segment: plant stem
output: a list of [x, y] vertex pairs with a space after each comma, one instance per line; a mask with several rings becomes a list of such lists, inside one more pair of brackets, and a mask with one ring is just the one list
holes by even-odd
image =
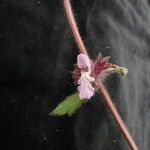
[[[131, 135], [127, 129], [119, 114], [112, 101], [104, 85], [100, 82], [98, 85], [99, 91], [107, 108], [109, 109], [112, 116], [117, 125], [120, 130], [121, 133], [128, 144], [131, 150], [138, 150], [138, 149]], [[88, 55], [86, 48], [82, 40], [76, 23], [73, 15], [72, 8], [70, 2], [70, 0], [64, 0], [64, 5], [66, 13], [70, 26], [71, 29], [73, 34], [78, 47], [80, 51], [80, 53], [83, 53]]]
[[87, 54], [87, 51], [83, 42], [80, 35], [76, 22], [74, 18], [71, 5], [69, 0], [64, 0], [64, 5], [66, 13], [70, 26], [71, 30], [72, 30], [73, 34], [74, 37], [78, 47], [81, 53]]
[[115, 121], [117, 125], [120, 130], [121, 134], [123, 135], [129, 146], [131, 150], [138, 150], [138, 149], [131, 135], [128, 131], [124, 123], [119, 114], [112, 101], [104, 85], [100, 82], [99, 83], [99, 92], [103, 98], [103, 100], [107, 107], [111, 113], [113, 118]]

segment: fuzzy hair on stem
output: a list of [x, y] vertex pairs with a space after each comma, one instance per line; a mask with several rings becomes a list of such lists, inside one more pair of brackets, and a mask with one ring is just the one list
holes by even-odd
[[[138, 148], [133, 139], [126, 126], [120, 116], [109, 95], [103, 83], [99, 82], [97, 86], [98, 86], [100, 95], [101, 95], [106, 106], [109, 110], [120, 131], [124, 138], [128, 144], [131, 150], [138, 150]], [[82, 40], [76, 23], [75, 18], [74, 18], [72, 9], [71, 5], [70, 0], [64, 0], [64, 5], [69, 24], [71, 29], [77, 45], [79, 49], [80, 53], [84, 53], [84, 54], [88, 55], [86, 48]]]

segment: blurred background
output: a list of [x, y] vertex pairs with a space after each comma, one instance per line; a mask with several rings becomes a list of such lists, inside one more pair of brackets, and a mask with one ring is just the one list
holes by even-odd
[[[57, 0], [1, 0], [0, 3], [0, 150], [12, 149], [33, 150], [61, 150], [65, 149], [76, 150], [127, 150], [129, 148], [120, 133], [109, 112], [97, 93], [88, 104], [81, 107], [73, 117], [50, 117], [49, 114], [56, 106], [60, 102], [67, 96], [75, 92], [76, 88], [73, 84], [70, 72], [76, 62], [76, 58], [78, 51], [68, 24], [63, 5], [63, 1]], [[105, 56], [111, 56], [111, 62], [128, 68], [129, 74], [125, 77], [111, 76], [105, 83], [106, 86], [113, 100], [128, 128], [135, 140], [140, 150], [149, 150], [150, 144], [150, 47], [150, 0], [145, 0], [71, 0], [81, 35], [88, 49], [90, 56], [94, 59], [100, 51]]]

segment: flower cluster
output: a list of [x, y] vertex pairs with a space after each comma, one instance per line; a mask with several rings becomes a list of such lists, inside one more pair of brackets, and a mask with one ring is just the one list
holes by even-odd
[[72, 71], [74, 82], [74, 83], [78, 85], [78, 87], [79, 95], [80, 99], [90, 99], [94, 94], [94, 89], [93, 84], [98, 80], [100, 75], [102, 72], [110, 67], [110, 64], [108, 63], [109, 57], [102, 58], [102, 56], [103, 55], [99, 54], [95, 62], [91, 61], [88, 56], [84, 54], [79, 54], [77, 57], [77, 63], [73, 72]]
[[91, 83], [95, 81], [96, 80], [92, 77], [91, 76], [91, 62], [87, 55], [83, 54], [79, 54], [81, 55], [78, 55], [77, 60], [77, 65], [80, 70], [81, 74], [80, 79], [79, 77], [78, 84], [79, 86], [78, 87], [80, 99], [84, 99], [84, 98], [88, 99], [92, 98], [90, 97], [93, 96], [94, 92], [94, 88], [93, 88]]
[[111, 57], [107, 57], [103, 58], [101, 54], [98, 55], [96, 61], [91, 60], [87, 55], [80, 53], [77, 57], [77, 64], [76, 64], [74, 69], [72, 73], [72, 74], [74, 81], [75, 84], [79, 86], [78, 87], [79, 95], [80, 99], [90, 99], [94, 94], [95, 88], [94, 88], [97, 83], [97, 82], [102, 81], [111, 73], [113, 72], [117, 72], [119, 74], [124, 75], [127, 73], [127, 69], [126, 71], [125, 68], [120, 67], [116, 65], [111, 64], [108, 62], [110, 58]]

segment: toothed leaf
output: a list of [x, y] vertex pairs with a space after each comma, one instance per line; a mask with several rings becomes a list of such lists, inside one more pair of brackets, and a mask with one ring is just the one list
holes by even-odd
[[82, 104], [86, 102], [86, 100], [81, 100], [79, 97], [79, 93], [76, 93], [72, 95], [67, 97], [64, 101], [59, 104], [58, 105], [50, 114], [50, 115], [57, 116], [61, 116], [67, 114], [69, 116], [71, 116], [74, 112], [75, 114], [75, 112]]

